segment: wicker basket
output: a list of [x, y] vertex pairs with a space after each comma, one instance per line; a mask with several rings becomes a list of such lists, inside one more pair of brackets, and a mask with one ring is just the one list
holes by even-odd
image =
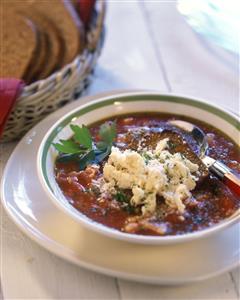
[[93, 70], [102, 47], [104, 39], [104, 19], [106, 7], [104, 0], [98, 0], [96, 4], [93, 20], [87, 33], [87, 40], [86, 47], [83, 53], [75, 58], [73, 62], [67, 65], [62, 69], [56, 72], [46, 79], [35, 82], [25, 87], [16, 103], [16, 104], [8, 119], [1, 141], [5, 142], [19, 139], [25, 133], [35, 124], [45, 117], [48, 114], [68, 103], [75, 100], [81, 95], [83, 94], [91, 80]]

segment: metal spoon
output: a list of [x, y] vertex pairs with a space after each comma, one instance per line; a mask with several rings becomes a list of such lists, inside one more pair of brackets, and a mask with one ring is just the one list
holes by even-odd
[[211, 173], [212, 173], [222, 180], [228, 187], [238, 195], [240, 196], [240, 177], [239, 177], [228, 167], [223, 163], [210, 157], [206, 155], [206, 152], [208, 148], [208, 144], [206, 136], [201, 129], [194, 125], [188, 122], [179, 120], [172, 120], [168, 122], [168, 123], [185, 131], [191, 134], [192, 136], [197, 142], [200, 148], [200, 152], [199, 156], [202, 161], [207, 167]]

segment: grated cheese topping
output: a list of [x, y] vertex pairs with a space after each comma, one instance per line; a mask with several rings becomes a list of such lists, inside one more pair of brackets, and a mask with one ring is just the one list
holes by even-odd
[[110, 156], [103, 169], [103, 178], [102, 191], [112, 194], [116, 193], [116, 189], [130, 189], [132, 192], [131, 205], [141, 207], [141, 211], [143, 215], [152, 214], [156, 209], [156, 202], [157, 196], [162, 196], [168, 206], [179, 211], [181, 214], [184, 213], [185, 207], [183, 200], [191, 196], [191, 190], [195, 189], [197, 178], [194, 174], [198, 171], [198, 165], [191, 162], [180, 153], [171, 154], [167, 149], [169, 139], [167, 138], [160, 141], [154, 150], [139, 152], [131, 150], [120, 151], [118, 147], [112, 147]]

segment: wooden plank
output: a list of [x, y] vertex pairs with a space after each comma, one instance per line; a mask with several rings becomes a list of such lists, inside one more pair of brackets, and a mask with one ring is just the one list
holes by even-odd
[[[72, 265], [56, 257], [40, 247], [29, 239], [17, 229], [17, 228], [3, 212], [2, 217], [2, 227], [3, 245], [2, 254], [3, 258], [2, 269], [2, 282], [4, 294], [7, 299], [19, 298], [26, 299], [32, 298], [45, 299], [120, 299], [121, 292], [119, 288], [117, 280], [88, 271]], [[142, 88], [166, 90], [160, 67], [156, 62], [156, 54], [153, 48], [139, 7], [136, 1], [123, 5], [119, 2], [110, 2], [107, 15], [107, 36], [104, 49], [97, 68], [95, 78], [89, 92], [91, 94], [112, 89], [127, 88]], [[0, 149], [4, 152], [3, 156], [3, 160], [0, 164], [2, 168], [7, 158], [11, 151], [11, 146], [0, 145]]]
[[[190, 94], [197, 97], [204, 97], [214, 102], [227, 106], [232, 109], [238, 109], [237, 87], [236, 82], [237, 78], [235, 74], [217, 61], [212, 56], [200, 43], [198, 39], [177, 12], [175, 8], [177, 1], [145, 1], [139, 2], [147, 25], [152, 38], [152, 42], [158, 56], [158, 61], [164, 75], [166, 87], [170, 92], [179, 93]], [[185, 299], [238, 299], [236, 288], [237, 276], [235, 283], [230, 273], [196, 284], [176, 287], [164, 287], [133, 283], [125, 281], [119, 281], [120, 290], [123, 299]]]
[[0, 282], [0, 300], [3, 300], [4, 298], [2, 290], [1, 281]]
[[121, 281], [120, 286], [123, 299], [128, 299], [135, 300], [133, 299], [149, 300], [154, 299], [185, 300], [194, 300], [192, 299], [201, 300], [203, 299], [208, 300], [218, 300], [223, 299], [228, 300], [233, 299], [237, 300], [238, 298], [235, 292], [232, 281], [229, 275], [224, 275], [198, 283], [189, 285], [174, 287], [166, 287], [154, 286], [143, 284], [132, 283], [125, 281]]
[[2, 279], [4, 295], [6, 299], [36, 299], [100, 299], [104, 299], [108, 294], [111, 299], [118, 299], [118, 295], [116, 289], [114, 279], [100, 275], [94, 272], [88, 271], [71, 264], [53, 255], [36, 244], [19, 231], [6, 215], [4, 215], [2, 231], [3, 239], [3, 248], [2, 253], [3, 257], [2, 268]]
[[230, 275], [234, 285], [236, 293], [238, 297], [239, 300], [240, 298], [240, 267], [237, 268], [230, 273]]
[[[4, 298], [2, 283], [3, 273], [3, 264], [4, 260], [3, 249], [3, 242], [4, 244], [3, 237], [3, 229], [2, 231], [4, 220], [3, 221], [4, 212], [2, 206], [0, 202], [0, 299], [3, 300]], [[7, 144], [0, 144], [0, 180], [1, 180], [4, 169], [4, 167], [6, 163], [16, 144], [17, 143], [9, 143]]]
[[[3, 208], [1, 204], [0, 205], [0, 299], [4, 299], [3, 294], [2, 284], [3, 266], [4, 257], [3, 254], [3, 236], [2, 232], [3, 216]], [[15, 143], [11, 143], [11, 144], [0, 145], [0, 180], [2, 177], [4, 166], [13, 149], [15, 145]]]
[[[173, 92], [178, 93], [182, 93], [204, 98], [215, 103], [229, 108], [235, 111], [239, 111], [239, 91], [238, 72], [227, 66], [224, 62], [224, 58], [222, 59], [209, 50], [206, 43], [204, 44], [193, 31], [176, 9], [177, 1], [141, 1], [140, 4], [153, 34], [152, 36], [157, 48], [158, 53], [161, 58], [166, 74], [167, 79]], [[238, 66], [237, 57], [234, 62]]]
[[[104, 299], [106, 295], [113, 299], [118, 299], [115, 283], [114, 279], [91, 272], [77, 267], [53, 255], [33, 242], [20, 231], [6, 215], [1, 205], [1, 273], [2, 289], [5, 299], [72, 299], [85, 299], [88, 297], [94, 299]], [[10, 154], [15, 146], [15, 142], [8, 144], [0, 144], [0, 179], [2, 176], [3, 168]]]
[[125, 1], [127, 2], [115, 1], [108, 1], [108, 6], [106, 28], [106, 39], [103, 51], [96, 68], [94, 81], [90, 88], [90, 94], [100, 92], [125, 88], [136, 89], [150, 89], [166, 91], [164, 80], [161, 69], [159, 65], [155, 50], [152, 44], [151, 39], [137, 1]]

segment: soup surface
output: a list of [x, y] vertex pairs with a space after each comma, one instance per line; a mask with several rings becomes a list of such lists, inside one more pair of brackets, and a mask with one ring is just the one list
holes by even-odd
[[55, 173], [57, 182], [69, 202], [78, 210], [93, 220], [107, 226], [124, 232], [145, 235], [176, 235], [201, 230], [220, 222], [234, 213], [240, 206], [240, 198], [234, 194], [217, 178], [209, 173], [198, 158], [199, 150], [198, 146], [191, 136], [177, 129], [169, 128], [167, 121], [174, 119], [185, 120], [195, 124], [205, 132], [209, 144], [208, 155], [223, 162], [238, 173], [240, 173], [240, 155], [239, 148], [225, 135], [211, 126], [189, 118], [162, 114], [136, 115], [130, 116], [120, 116], [113, 120], [105, 120], [100, 123], [91, 125], [89, 129], [95, 142], [99, 141], [99, 126], [107, 121], [116, 121], [116, 137], [109, 155], [104, 158], [101, 162], [88, 164], [84, 169], [80, 171], [79, 162], [74, 160], [67, 160], [63, 162], [56, 160]]

